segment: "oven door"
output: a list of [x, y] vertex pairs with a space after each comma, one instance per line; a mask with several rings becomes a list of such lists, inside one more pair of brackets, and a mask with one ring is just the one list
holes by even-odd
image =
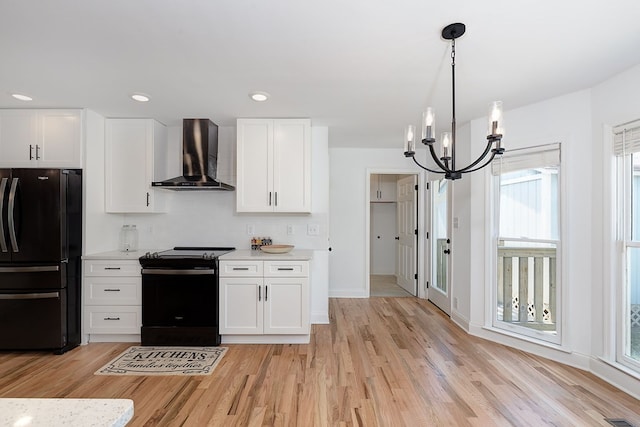
[[148, 268], [142, 270], [142, 327], [218, 327], [218, 281], [215, 269], [174, 269]]

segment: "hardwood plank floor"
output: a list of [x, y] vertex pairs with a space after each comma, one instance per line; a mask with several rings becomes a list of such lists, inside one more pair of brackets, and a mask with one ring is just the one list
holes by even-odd
[[411, 298], [330, 299], [330, 325], [313, 325], [311, 342], [307, 345], [230, 345], [227, 354], [211, 375], [190, 377], [97, 376], [92, 373], [127, 348], [129, 344], [96, 343], [83, 346], [61, 356], [42, 353], [0, 353], [0, 397], [131, 398], [135, 403], [135, 414], [130, 426], [540, 426], [609, 426], [603, 418], [623, 418], [640, 427], [640, 402], [588, 373], [467, 335], [428, 301]]

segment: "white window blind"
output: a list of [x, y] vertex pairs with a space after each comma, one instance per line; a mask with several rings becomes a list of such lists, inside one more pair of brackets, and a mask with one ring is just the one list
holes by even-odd
[[633, 153], [640, 152], [640, 120], [638, 120], [618, 126], [613, 129], [614, 136], [613, 140], [614, 146], [614, 152], [616, 156], [624, 156]]
[[560, 151], [560, 143], [556, 143], [542, 146], [506, 151], [499, 159], [492, 161], [492, 174], [495, 176], [505, 173], [534, 168], [559, 166], [561, 158]]

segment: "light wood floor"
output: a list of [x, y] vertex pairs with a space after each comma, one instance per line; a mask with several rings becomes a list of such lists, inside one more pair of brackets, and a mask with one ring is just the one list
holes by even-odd
[[314, 325], [310, 345], [232, 345], [214, 372], [210, 376], [182, 377], [94, 376], [93, 372], [125, 349], [128, 344], [89, 344], [61, 356], [42, 354], [0, 353], [0, 397], [132, 398], [136, 404], [132, 426], [233, 426], [545, 426], [608, 426], [604, 417], [623, 418], [640, 427], [640, 402], [588, 373], [467, 335], [429, 302], [413, 298], [373, 298], [368, 299], [331, 299], [330, 304], [330, 325]]
[[391, 275], [370, 275], [370, 297], [408, 297], [413, 296], [397, 284], [397, 280], [395, 276]]

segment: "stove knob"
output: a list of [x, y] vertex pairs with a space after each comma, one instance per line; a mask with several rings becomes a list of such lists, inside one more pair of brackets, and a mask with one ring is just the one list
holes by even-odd
[[159, 258], [159, 256], [158, 252], [154, 252], [151, 256], [153, 258]]
[[150, 252], [146, 252], [146, 255], [145, 253], [144, 258], [148, 259], [151, 258], [151, 254]]
[[208, 256], [206, 252], [202, 254], [202, 258], [205, 259], [207, 259]]

